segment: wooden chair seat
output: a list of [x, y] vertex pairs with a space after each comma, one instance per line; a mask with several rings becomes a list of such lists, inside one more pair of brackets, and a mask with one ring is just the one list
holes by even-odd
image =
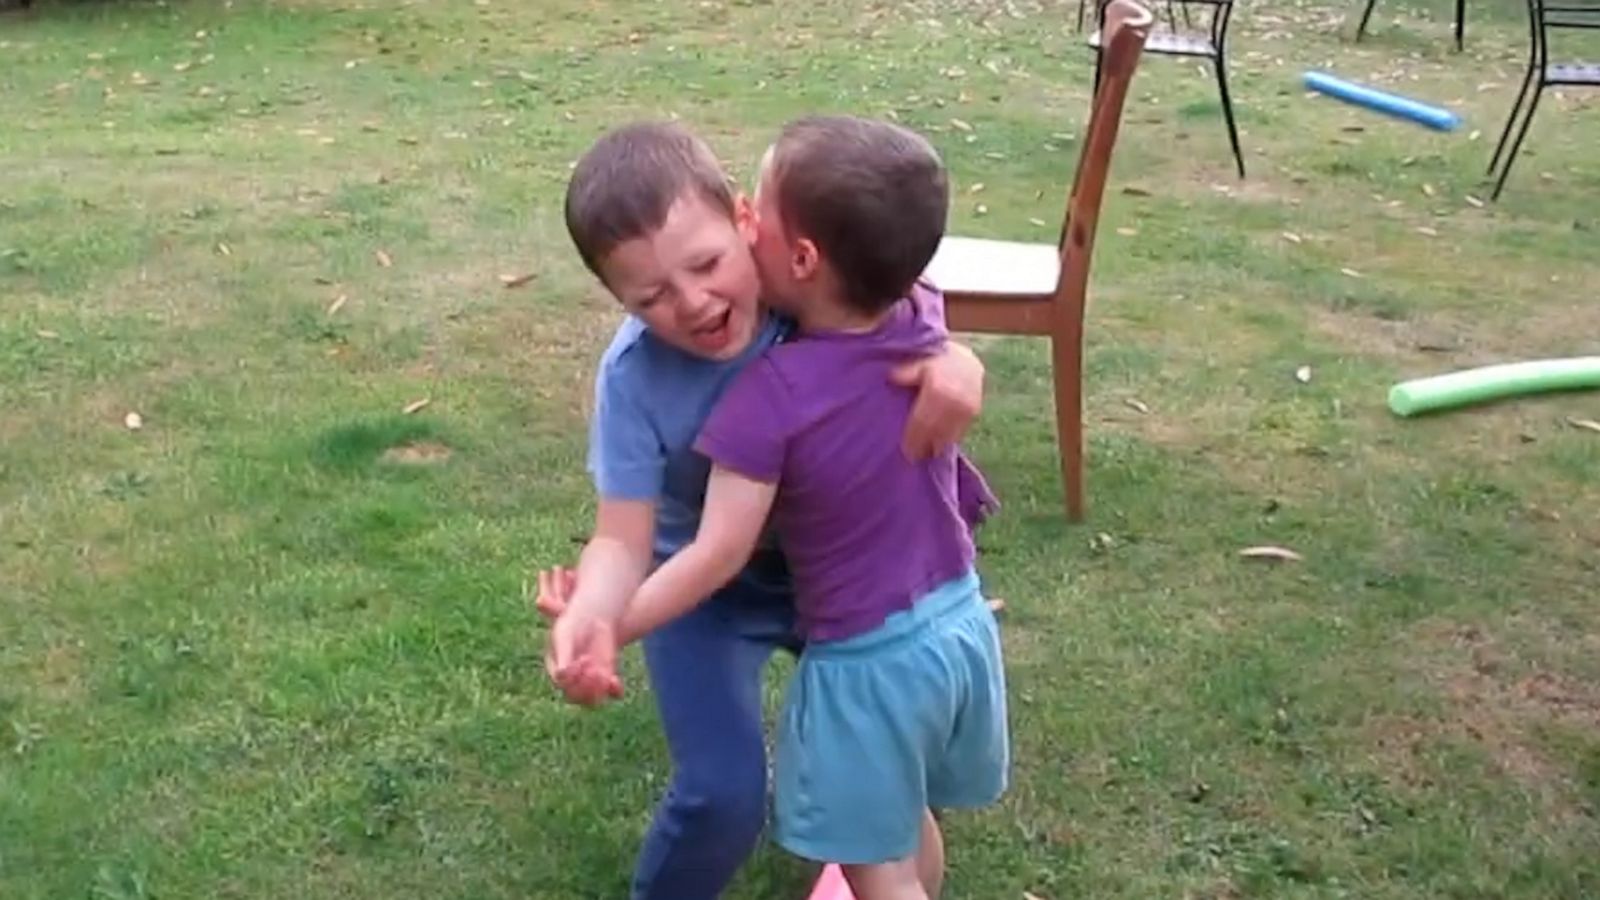
[[[1220, 55], [1220, 51], [1215, 42], [1203, 34], [1162, 30], [1150, 33], [1145, 49], [1149, 52], [1175, 56], [1189, 56], [1214, 59]], [[1102, 46], [1101, 33], [1097, 30], [1090, 35], [1087, 45], [1098, 51]]]
[[946, 237], [941, 243], [927, 270], [927, 277], [947, 292], [1007, 295], [1034, 295], [1047, 298], [1054, 293], [1059, 279], [1061, 263], [1059, 249], [1053, 244], [1020, 242], [964, 237]]

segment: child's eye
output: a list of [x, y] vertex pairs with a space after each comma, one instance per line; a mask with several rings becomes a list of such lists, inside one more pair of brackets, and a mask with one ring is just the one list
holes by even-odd
[[711, 257], [692, 266], [692, 270], [697, 274], [709, 274], [715, 269], [720, 261], [720, 257]]

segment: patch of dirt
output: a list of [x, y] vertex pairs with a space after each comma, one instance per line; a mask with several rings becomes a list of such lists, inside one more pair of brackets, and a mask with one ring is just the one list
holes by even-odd
[[38, 686], [43, 697], [54, 702], [64, 702], [80, 698], [84, 692], [82, 677], [82, 649], [77, 643], [57, 643], [46, 649], [36, 668]]
[[419, 441], [396, 446], [386, 450], [382, 456], [384, 462], [403, 465], [436, 465], [447, 461], [453, 454], [453, 450], [444, 444], [428, 441]]
[[1435, 719], [1402, 715], [1373, 717], [1364, 727], [1384, 768], [1406, 785], [1428, 787], [1437, 785], [1421, 758], [1427, 747], [1442, 740], [1463, 739], [1481, 748], [1500, 772], [1542, 799], [1556, 819], [1574, 819], [1585, 814], [1569, 774], [1543, 752], [1535, 736], [1549, 725], [1600, 732], [1600, 685], [1585, 684], [1566, 675], [1543, 668], [1528, 670], [1498, 641], [1478, 626], [1437, 622], [1422, 632], [1414, 666], [1448, 701], [1446, 714]]
[[1559, 304], [1546, 302], [1526, 307], [1527, 314], [1519, 317], [1508, 327], [1496, 332], [1494, 347], [1502, 352], [1502, 359], [1540, 356], [1577, 355], [1594, 352], [1593, 336], [1600, 333], [1600, 303], [1593, 302], [1592, 295], [1575, 286], [1571, 291], [1584, 297], [1581, 301]]
[[1338, 345], [1364, 355], [1390, 360], [1427, 361], [1438, 367], [1464, 367], [1493, 361], [1478, 345], [1470, 330], [1450, 322], [1426, 320], [1390, 320], [1363, 313], [1312, 307], [1307, 311], [1311, 325], [1318, 332], [1330, 338]]

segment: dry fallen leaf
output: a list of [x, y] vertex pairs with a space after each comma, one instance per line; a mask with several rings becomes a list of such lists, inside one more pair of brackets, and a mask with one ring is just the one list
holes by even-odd
[[375, 252], [375, 258], [379, 265], [385, 268], [391, 267], [393, 263], [392, 257], [385, 251], [380, 249]]
[[1149, 414], [1150, 410], [1149, 406], [1143, 402], [1135, 398], [1124, 398], [1123, 403], [1141, 414]]
[[1260, 559], [1278, 561], [1302, 561], [1303, 557], [1294, 551], [1283, 547], [1267, 545], [1244, 548], [1238, 553], [1242, 557], [1252, 559]]
[[1116, 234], [1126, 237], [1132, 237], [1138, 235], [1138, 230], [1130, 227], [1120, 227], [1116, 229]]
[[1038, 895], [1028, 891], [1023, 891], [1023, 900], [1044, 900], [1044, 898]]
[[1361, 272], [1349, 267], [1342, 267], [1340, 270], [1342, 274], [1352, 278], [1360, 278], [1364, 277]]
[[957, 118], [950, 118], [950, 124], [959, 131], [968, 132], [973, 132], [973, 126], [961, 119]]
[[1283, 238], [1291, 243], [1297, 244], [1301, 244], [1303, 239], [1296, 233], [1286, 231], [1281, 234]]
[[58, 338], [59, 334], [55, 331], [42, 329], [36, 331], [37, 337], [47, 340], [53, 340]]
[[1421, 187], [1422, 192], [1429, 197], [1433, 197], [1437, 194], [1435, 189], [1430, 183], [1424, 183]]
[[135, 431], [140, 430], [143, 425], [142, 416], [137, 412], [129, 411], [124, 418], [124, 424], [127, 429]]
[[338, 312], [346, 303], [348, 299], [347, 295], [341, 294], [330, 304], [326, 311], [327, 315], [331, 316]]
[[1420, 234], [1430, 237], [1437, 237], [1439, 233], [1436, 229], [1428, 226], [1421, 226], [1415, 229]]
[[1295, 373], [1296, 380], [1303, 384], [1311, 383], [1312, 371], [1311, 366], [1303, 365], [1298, 367]]
[[411, 402], [405, 405], [402, 410], [403, 415], [410, 415], [415, 413], [428, 406], [431, 402], [431, 398], [422, 398]]
[[980, 192], [985, 189], [985, 184], [981, 182], [978, 182], [971, 185], [968, 189], [968, 193], [975, 194]]
[[521, 274], [504, 274], [500, 275], [500, 282], [507, 288], [514, 288], [522, 286], [532, 281], [537, 277], [536, 273], [529, 273]]
[[227, 243], [218, 243], [216, 247], [218, 253], [224, 256], [231, 256], [231, 249]]
[[987, 214], [988, 210], [987, 206], [983, 204], [977, 204], [974, 210], [975, 215], [981, 216]]
[[1472, 195], [1467, 195], [1464, 199], [1469, 205], [1480, 209], [1484, 207], [1484, 201]]
[[1031, 224], [1037, 227], [1047, 227], [1047, 222], [1039, 218], [1031, 217], [1028, 220]]
[[1565, 422], [1572, 427], [1590, 431], [1600, 433], [1600, 423], [1590, 419], [1568, 417]]

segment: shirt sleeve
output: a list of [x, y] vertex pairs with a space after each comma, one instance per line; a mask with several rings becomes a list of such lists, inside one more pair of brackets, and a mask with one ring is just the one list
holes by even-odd
[[777, 369], [768, 358], [763, 357], [750, 364], [732, 383], [714, 408], [698, 436], [694, 448], [717, 465], [733, 470], [748, 478], [765, 483], [777, 483], [782, 475], [791, 427], [789, 393]]
[[637, 390], [624, 371], [614, 367], [602, 367], [595, 389], [595, 412], [591, 422], [588, 464], [598, 494], [604, 499], [656, 501], [662, 494], [666, 464], [665, 448]]
[[947, 336], [947, 325], [945, 317], [945, 302], [943, 292], [931, 282], [920, 278], [913, 286], [911, 297], [918, 321], [932, 328], [942, 336]]

